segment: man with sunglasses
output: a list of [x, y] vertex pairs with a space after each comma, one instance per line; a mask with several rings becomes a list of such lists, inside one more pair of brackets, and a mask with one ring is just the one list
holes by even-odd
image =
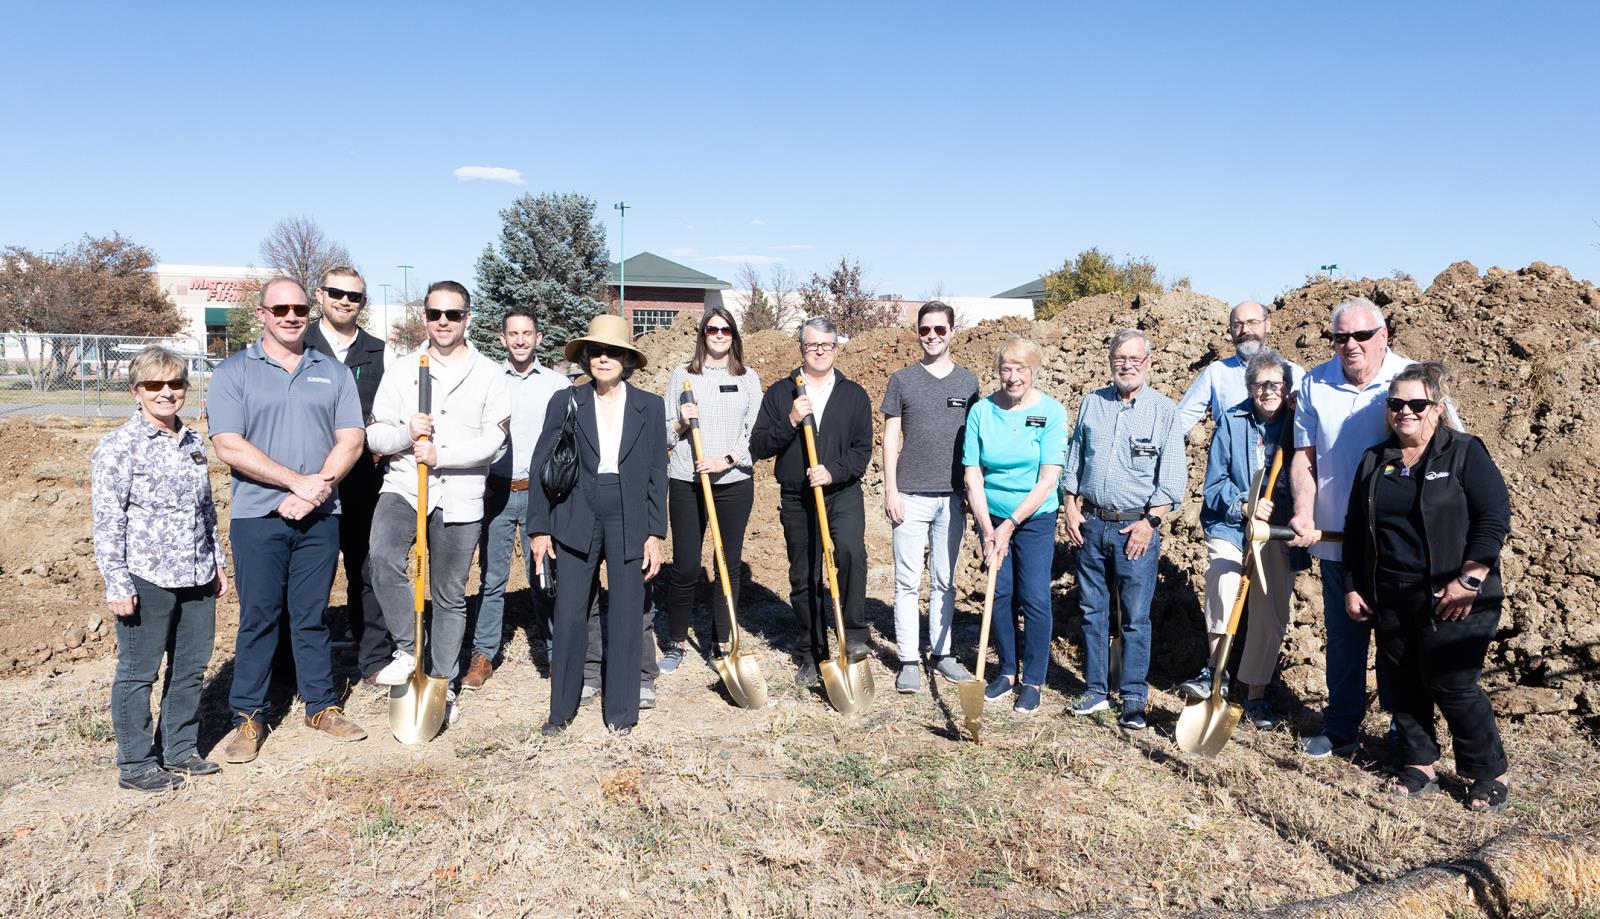
[[[366, 430], [369, 447], [390, 459], [373, 520], [370, 554], [373, 585], [395, 644], [393, 659], [374, 676], [378, 685], [400, 685], [410, 677], [416, 665], [413, 603], [408, 555], [417, 535], [419, 463], [428, 466], [427, 525], [429, 576], [433, 615], [424, 667], [433, 676], [456, 682], [466, 625], [465, 584], [481, 531], [486, 481], [491, 463], [505, 446], [511, 416], [510, 391], [503, 370], [467, 343], [466, 332], [470, 319], [470, 293], [456, 281], [441, 281], [430, 285], [424, 299], [424, 317], [429, 338], [427, 347], [393, 362], [375, 398], [373, 417]], [[422, 354], [428, 357], [432, 404], [423, 412], [419, 403], [419, 368]], [[446, 703], [446, 723], [455, 724], [459, 711], [453, 684]]]
[[[1236, 304], [1229, 313], [1227, 333], [1235, 348], [1233, 356], [1210, 362], [1190, 385], [1178, 403], [1177, 410], [1181, 429], [1185, 435], [1209, 413], [1214, 420], [1222, 418], [1223, 414], [1249, 397], [1245, 381], [1246, 365], [1250, 358], [1267, 346], [1272, 327], [1267, 308], [1258, 302], [1247, 300]], [[1289, 366], [1296, 380], [1304, 377], [1304, 370], [1291, 362]]]
[[[356, 662], [367, 686], [377, 688], [370, 678], [391, 659], [393, 647], [366, 567], [372, 519], [383, 477], [379, 459], [371, 450], [363, 450], [349, 473], [340, 483], [340, 547], [346, 579], [346, 613], [349, 633], [356, 647]], [[362, 328], [359, 320], [366, 303], [366, 285], [358, 270], [341, 264], [326, 271], [316, 292], [319, 317], [305, 332], [306, 345], [334, 358], [350, 370], [357, 389], [363, 420], [371, 417], [374, 399], [392, 353], [381, 339]]]
[[219, 459], [233, 468], [230, 532], [240, 609], [233, 678], [228, 701], [238, 729], [223, 751], [228, 763], [246, 763], [256, 758], [265, 736], [268, 687], [282, 620], [286, 613], [298, 688], [306, 709], [305, 724], [342, 741], [360, 740], [367, 732], [344, 716], [332, 680], [330, 644], [324, 616], [338, 558], [340, 500], [335, 490], [363, 450], [362, 415], [352, 373], [328, 356], [305, 346], [310, 309], [306, 292], [291, 278], [273, 278], [262, 287], [256, 313], [263, 326], [263, 337], [219, 365], [212, 378], [206, 406], [210, 434]]
[[[1331, 314], [1335, 356], [1304, 375], [1299, 386], [1294, 421], [1294, 453], [1290, 469], [1295, 512], [1289, 524], [1298, 535], [1289, 545], [1310, 548], [1321, 574], [1327, 643], [1325, 661], [1327, 696], [1321, 734], [1301, 739], [1299, 749], [1310, 758], [1354, 753], [1366, 707], [1366, 664], [1372, 625], [1346, 616], [1341, 545], [1314, 541], [1311, 531], [1343, 529], [1354, 477], [1366, 450], [1387, 437], [1384, 403], [1392, 377], [1414, 362], [1390, 350], [1386, 320], [1377, 305], [1363, 297], [1338, 303]], [[1389, 710], [1387, 681], [1379, 671], [1378, 690], [1381, 708]]]
[[917, 331], [924, 358], [891, 375], [880, 408], [885, 416], [883, 440], [884, 513], [891, 524], [895, 574], [894, 620], [900, 667], [895, 689], [902, 694], [921, 690], [919, 600], [925, 553], [929, 582], [929, 645], [936, 672], [952, 684], [971, 679], [971, 675], [950, 652], [954, 608], [953, 567], [963, 535], [961, 456], [967, 410], [976, 402], [979, 384], [975, 373], [955, 363], [950, 354], [955, 310], [937, 299], [924, 304], [917, 313]]

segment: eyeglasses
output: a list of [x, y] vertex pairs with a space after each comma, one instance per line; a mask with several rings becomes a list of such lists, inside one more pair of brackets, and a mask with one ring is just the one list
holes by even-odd
[[366, 293], [357, 291], [348, 291], [323, 285], [322, 289], [331, 301], [345, 300], [356, 305], [363, 304], [366, 300]]
[[1398, 413], [1407, 408], [1411, 413], [1419, 415], [1428, 408], [1438, 404], [1435, 400], [1423, 398], [1405, 399], [1390, 397], [1385, 400], [1389, 413]]
[[704, 333], [706, 337], [733, 337], [733, 329], [729, 326], [717, 326], [707, 325], [704, 329]]
[[262, 307], [272, 313], [273, 317], [284, 318], [292, 311], [296, 317], [303, 318], [309, 316], [309, 305], [304, 303], [282, 304]]
[[931, 326], [921, 326], [918, 331], [920, 337], [926, 337], [932, 335], [939, 337], [945, 336], [949, 330], [949, 327], [945, 325], [933, 325]]
[[1143, 363], [1148, 359], [1148, 355], [1137, 357], [1115, 356], [1111, 359], [1112, 366], [1127, 367], [1133, 367], [1138, 366]]
[[1353, 339], [1359, 342], [1365, 342], [1371, 339], [1380, 331], [1380, 327], [1370, 329], [1348, 332], [1336, 332], [1332, 334], [1335, 344], [1341, 346]]
[[837, 342], [811, 342], [801, 344], [801, 352], [825, 353], [829, 353], [835, 350], [837, 346]]
[[190, 384], [187, 379], [180, 378], [168, 380], [141, 380], [138, 386], [148, 393], [155, 394], [169, 388], [175, 392], [185, 392]]
[[424, 311], [427, 322], [436, 322], [442, 318], [452, 323], [462, 321], [467, 314], [468, 310], [456, 309], [446, 309], [428, 308]]
[[1265, 393], [1270, 392], [1282, 392], [1285, 388], [1285, 384], [1281, 381], [1258, 381], [1250, 384], [1250, 388], [1256, 391]]
[[1235, 329], [1251, 329], [1260, 327], [1265, 324], [1265, 319], [1250, 319], [1248, 320], [1235, 320], [1230, 323], [1230, 326]]
[[613, 360], [621, 361], [624, 356], [628, 353], [628, 349], [615, 346], [587, 345], [587, 355], [591, 359], [603, 357]]

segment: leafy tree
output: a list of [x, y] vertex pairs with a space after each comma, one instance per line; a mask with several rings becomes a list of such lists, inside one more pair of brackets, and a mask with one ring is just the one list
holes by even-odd
[[309, 296], [313, 295], [327, 269], [341, 265], [353, 265], [347, 249], [340, 243], [329, 238], [311, 218], [303, 215], [284, 219], [278, 222], [260, 244], [260, 255], [265, 265], [275, 271], [299, 282]]
[[1047, 298], [1036, 305], [1036, 316], [1040, 319], [1050, 319], [1071, 303], [1081, 298], [1108, 293], [1123, 293], [1127, 294], [1150, 293], [1158, 295], [1166, 291], [1166, 286], [1159, 277], [1155, 263], [1147, 258], [1126, 257], [1121, 262], [1093, 247], [1067, 260], [1061, 268], [1044, 277]]
[[763, 282], [757, 269], [751, 263], [742, 263], [737, 272], [737, 284], [749, 291], [747, 303], [740, 319], [741, 333], [746, 334], [776, 328], [777, 322], [773, 302], [763, 288]]
[[469, 338], [480, 351], [499, 360], [505, 356], [497, 338], [504, 312], [513, 305], [535, 308], [544, 337], [536, 357], [547, 365], [559, 360], [565, 343], [586, 333], [590, 319], [606, 310], [602, 299], [609, 259], [603, 223], [594, 217], [595, 201], [583, 195], [546, 193], [537, 196], [524, 194], [499, 213], [502, 223], [498, 244], [487, 244], [476, 265], [477, 283]]
[[881, 295], [864, 282], [861, 262], [841, 256], [838, 264], [827, 274], [816, 273], [799, 288], [801, 310], [808, 316], [827, 316], [845, 336], [853, 336], [871, 329], [896, 326], [901, 321], [897, 295]]
[[256, 315], [256, 308], [259, 303], [259, 291], [252, 291], [245, 296], [243, 300], [228, 309], [228, 321], [225, 332], [226, 353], [230, 354], [244, 349], [260, 337], [262, 330], [261, 324]]

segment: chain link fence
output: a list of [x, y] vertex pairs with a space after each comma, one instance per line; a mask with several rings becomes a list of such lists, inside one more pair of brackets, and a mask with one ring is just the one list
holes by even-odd
[[158, 338], [123, 336], [23, 334], [0, 334], [0, 418], [28, 415], [61, 415], [87, 417], [130, 415], [134, 407], [129, 391], [128, 367], [135, 355], [148, 345], [162, 345], [186, 359], [191, 388], [181, 415], [192, 420], [202, 411], [210, 374], [221, 359], [207, 355], [200, 340], [187, 336]]

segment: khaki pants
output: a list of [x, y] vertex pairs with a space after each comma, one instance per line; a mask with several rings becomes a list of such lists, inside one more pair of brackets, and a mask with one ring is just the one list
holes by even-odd
[[[1249, 593], [1250, 616], [1247, 636], [1237, 675], [1242, 682], [1253, 685], [1266, 685], [1271, 681], [1278, 661], [1280, 646], [1290, 621], [1290, 604], [1294, 575], [1289, 566], [1287, 545], [1281, 542], [1262, 544], [1260, 551], [1260, 560], [1273, 595], [1267, 597], [1253, 572]], [[1205, 611], [1208, 632], [1213, 635], [1223, 635], [1238, 591], [1242, 569], [1242, 550], [1225, 539], [1212, 536], [1206, 540], [1209, 562], [1205, 580]]]

